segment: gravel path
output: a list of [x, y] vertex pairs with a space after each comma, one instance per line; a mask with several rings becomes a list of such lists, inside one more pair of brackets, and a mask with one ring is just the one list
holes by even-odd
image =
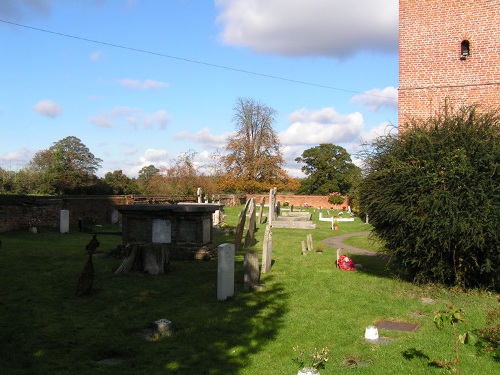
[[335, 248], [335, 249], [340, 248], [346, 252], [352, 254], [356, 254], [372, 256], [378, 256], [383, 258], [387, 258], [387, 255], [372, 251], [363, 249], [355, 248], [342, 242], [347, 238], [355, 236], [367, 235], [372, 232], [366, 231], [364, 232], [359, 232], [342, 235], [328, 238], [322, 241], [326, 245]]

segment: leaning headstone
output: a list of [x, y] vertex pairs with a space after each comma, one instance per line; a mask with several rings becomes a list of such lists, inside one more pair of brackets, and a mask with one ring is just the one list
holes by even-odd
[[244, 290], [252, 290], [255, 286], [259, 284], [260, 276], [259, 270], [259, 266], [258, 253], [255, 251], [246, 251], [244, 258]]
[[217, 300], [225, 300], [230, 297], [234, 296], [234, 270], [235, 248], [234, 244], [225, 243], [218, 246], [218, 263], [217, 286]]
[[61, 210], [60, 215], [60, 233], [65, 233], [69, 232], [69, 210]]
[[270, 271], [272, 259], [272, 227], [269, 225], [267, 225], [266, 228], [264, 235], [263, 247], [262, 266], [261, 272], [263, 273], [267, 273]]
[[245, 247], [252, 246], [255, 244], [255, 240], [254, 235], [256, 227], [255, 202], [254, 198], [251, 198], [251, 202], [249, 208], [249, 215], [248, 226], [245, 237], [245, 241], [244, 245]]
[[241, 241], [242, 241], [245, 224], [246, 216], [246, 212], [247, 206], [245, 206], [245, 208], [241, 211], [238, 219], [238, 223], [236, 228], [235, 243], [235, 251], [239, 251], [241, 247]]

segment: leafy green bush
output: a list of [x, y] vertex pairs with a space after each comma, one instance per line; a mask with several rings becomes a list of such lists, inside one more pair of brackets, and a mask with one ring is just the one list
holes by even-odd
[[412, 121], [401, 134], [380, 137], [367, 146], [364, 151], [366, 175], [360, 187], [361, 206], [366, 209], [375, 231], [386, 245], [386, 249], [409, 277], [415, 281], [436, 282], [463, 287], [482, 287], [500, 290], [500, 243], [499, 239], [500, 217], [500, 145], [499, 141], [500, 125], [500, 115], [498, 111], [480, 114], [475, 106], [445, 113], [425, 121]]
[[342, 204], [344, 203], [345, 199], [341, 194], [337, 192], [333, 192], [328, 195], [328, 202], [335, 205]]

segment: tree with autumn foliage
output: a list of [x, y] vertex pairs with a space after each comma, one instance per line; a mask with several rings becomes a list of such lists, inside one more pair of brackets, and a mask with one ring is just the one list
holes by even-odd
[[254, 193], [268, 190], [273, 187], [290, 190], [290, 187], [298, 187], [282, 168], [284, 161], [280, 142], [277, 134], [273, 127], [276, 115], [276, 110], [252, 99], [244, 98], [238, 98], [234, 107], [234, 114], [233, 121], [236, 127], [236, 134], [228, 139], [225, 148], [226, 154], [220, 158], [225, 169], [218, 182], [218, 187], [224, 191], [233, 191]]

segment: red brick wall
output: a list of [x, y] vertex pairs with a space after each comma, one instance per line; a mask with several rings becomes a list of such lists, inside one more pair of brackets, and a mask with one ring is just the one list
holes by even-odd
[[[486, 108], [500, 108], [500, 2], [489, 0], [399, 0], [399, 111], [398, 122], [400, 127], [412, 117], [429, 117], [442, 109], [447, 101], [455, 109], [465, 104], [480, 103]], [[470, 44], [470, 55], [464, 60], [460, 60], [462, 40], [468, 40]]]
[[[284, 202], [288, 201], [290, 205], [294, 205], [296, 207], [303, 206], [301, 207], [308, 206], [317, 208], [320, 207], [326, 208], [341, 209], [348, 206], [348, 200], [346, 197], [344, 204], [338, 205], [333, 205], [328, 202], [328, 196], [319, 196], [297, 195], [279, 194], [279, 192], [276, 196], [277, 201], [279, 201], [281, 206], [283, 207]], [[256, 203], [259, 204], [261, 199], [261, 197], [265, 197], [265, 203], [268, 204], [269, 202], [269, 194], [247, 194], [246, 199], [255, 198]]]

